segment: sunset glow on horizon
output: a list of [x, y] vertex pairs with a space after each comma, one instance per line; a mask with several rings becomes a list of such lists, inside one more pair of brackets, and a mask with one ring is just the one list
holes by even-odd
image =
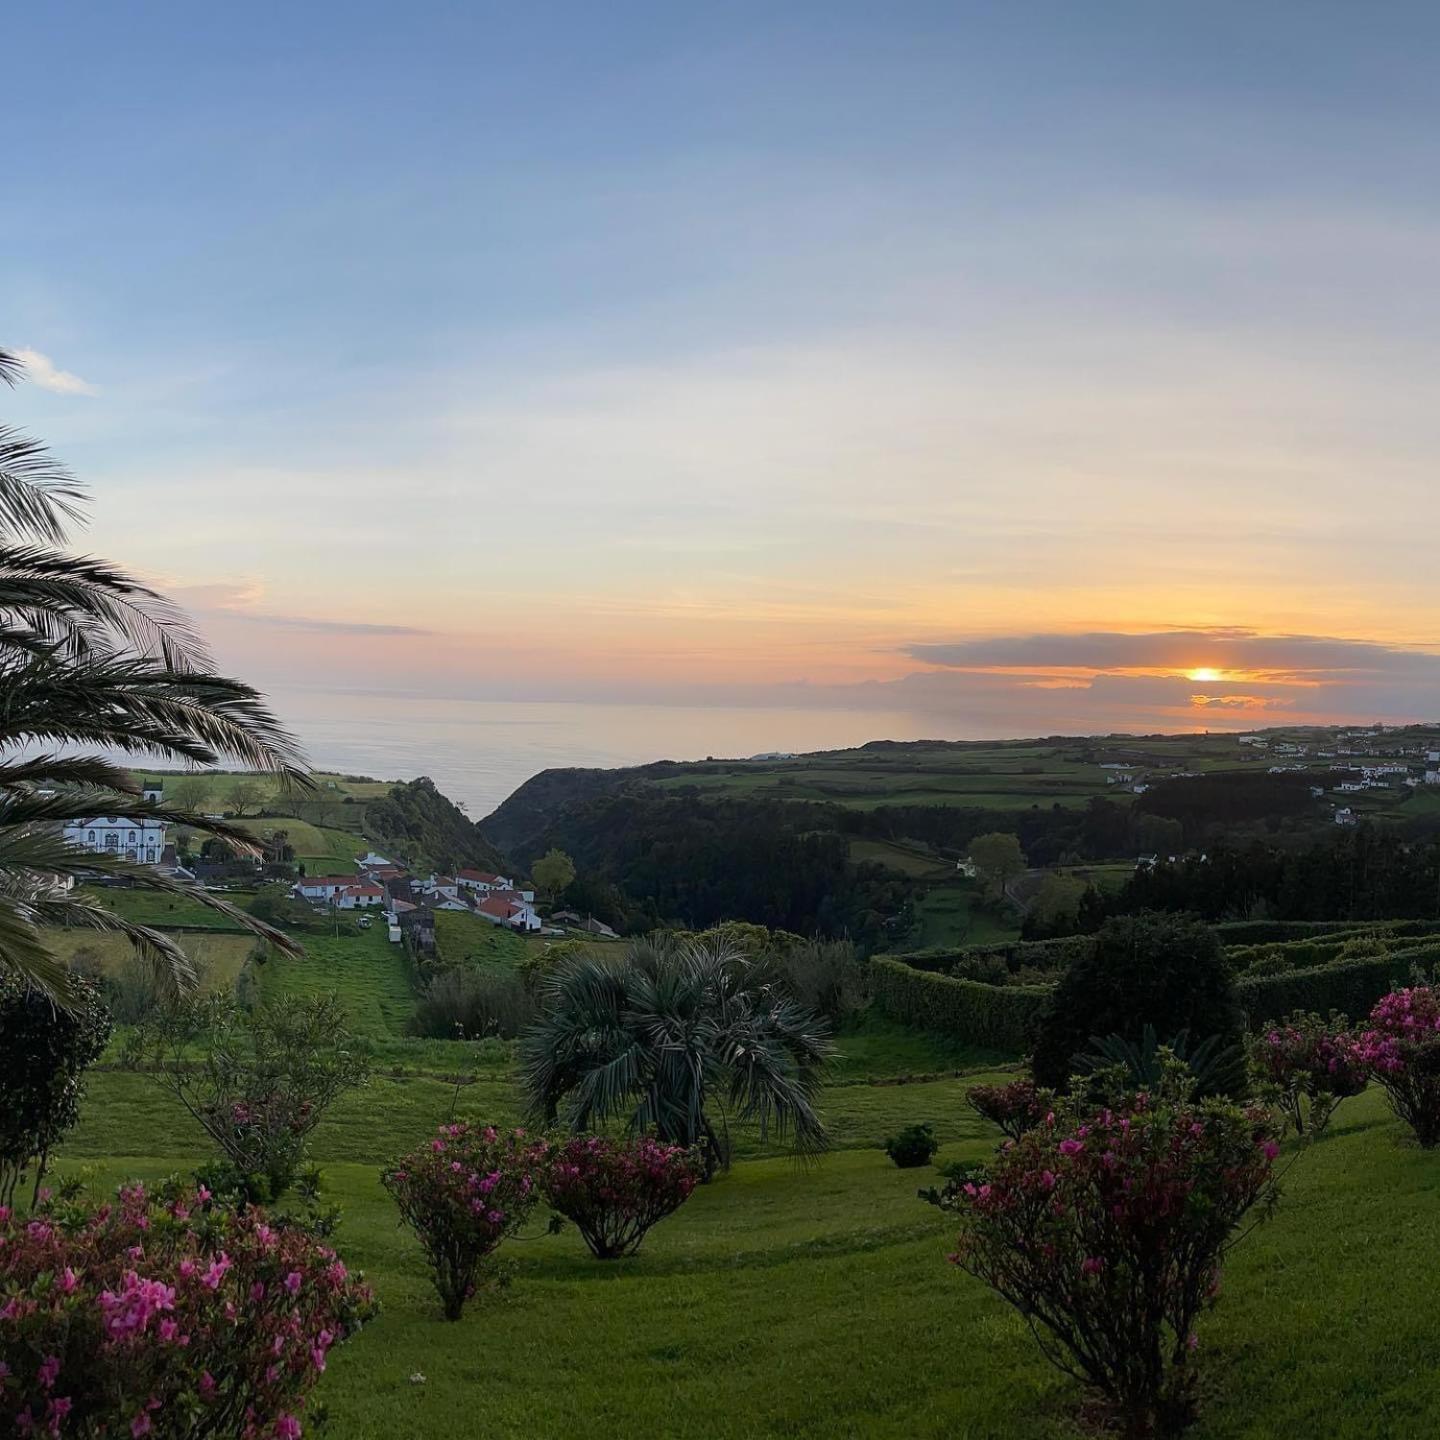
[[1440, 449], [1431, 273], [1439, 203], [1412, 180], [1429, 171], [1440, 115], [1425, 61], [1440, 15], [1415, 12], [1413, 43], [1377, 62], [1373, 33], [1297, 10], [1222, 4], [1153, 24], [1149, 6], [914, 7], [904, 28], [875, 7], [840, 3], [815, 27], [769, 7], [561, 7], [563, 17], [490, 8], [350, 14], [324, 4], [289, 15], [283, 38], [244, 14], [154, 7], [88, 16], [82, 37], [15, 15], [20, 125], [8, 189], [28, 222], [7, 232], [0, 295], [7, 335], [35, 359], [5, 418], [44, 437], [96, 493], [87, 549], [123, 557], [191, 609], [224, 664], [281, 694], [319, 688], [481, 698], [907, 710], [945, 734], [1174, 729], [1436, 718], [1440, 676], [1440, 581], [1432, 557]]

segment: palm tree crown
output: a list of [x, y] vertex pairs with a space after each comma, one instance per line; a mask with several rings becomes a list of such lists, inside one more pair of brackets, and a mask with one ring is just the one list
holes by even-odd
[[[522, 1076], [534, 1112], [550, 1124], [561, 1118], [580, 1131], [621, 1118], [635, 1131], [653, 1131], [665, 1141], [686, 1145], [706, 1142], [709, 1169], [730, 1159], [725, 1117], [791, 1138], [799, 1153], [818, 1153], [828, 1141], [815, 1101], [832, 1047], [826, 1024], [800, 1005], [735, 948], [692, 940], [676, 945], [635, 944], [618, 963], [598, 954], [575, 959], [552, 976], [542, 996], [543, 1016], [521, 1039]], [[719, 1131], [710, 1112], [722, 1111]]]
[[[68, 974], [45, 945], [44, 927], [65, 923], [124, 933], [180, 988], [192, 977], [188, 959], [171, 936], [125, 920], [91, 897], [71, 891], [79, 870], [131, 877], [139, 885], [187, 894], [285, 951], [296, 949], [290, 939], [208, 892], [122, 858], [80, 851], [63, 840], [64, 825], [96, 814], [185, 824], [223, 838], [240, 851], [254, 852], [253, 838], [235, 827], [141, 799], [129, 774], [106, 756], [116, 752], [208, 766], [227, 758], [308, 786], [300, 747], [253, 688], [217, 674], [203, 643], [177, 608], [158, 593], [106, 562], [67, 551], [68, 527], [83, 519], [85, 491], [40, 441], [0, 424], [0, 968], [12, 970], [64, 1002]], [[13, 386], [24, 375], [21, 358], [0, 348], [0, 383]]]

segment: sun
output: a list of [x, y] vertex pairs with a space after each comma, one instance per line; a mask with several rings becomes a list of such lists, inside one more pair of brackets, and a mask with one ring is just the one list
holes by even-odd
[[1188, 674], [1188, 679], [1195, 682], [1215, 682], [1222, 679], [1222, 672], [1215, 668], [1203, 667], [1190, 670]]

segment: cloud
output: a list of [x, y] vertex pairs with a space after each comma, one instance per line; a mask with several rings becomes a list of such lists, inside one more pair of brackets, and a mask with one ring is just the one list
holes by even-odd
[[164, 587], [173, 599], [189, 612], [221, 621], [238, 621], [250, 625], [330, 635], [419, 637], [438, 633], [430, 629], [410, 625], [330, 619], [310, 616], [270, 613], [256, 608], [265, 596], [265, 587], [260, 581], [251, 578], [191, 585], [171, 584]]
[[1266, 635], [1241, 627], [1165, 629], [1146, 633], [1102, 632], [1028, 634], [908, 645], [902, 651], [911, 658], [936, 667], [961, 670], [1020, 671], [1046, 669], [1103, 672], [1160, 670], [1182, 673], [1203, 668], [1265, 676], [1276, 683], [1340, 682], [1363, 676], [1427, 675], [1440, 683], [1440, 653], [1371, 641], [1301, 634]]
[[420, 627], [380, 623], [340, 621], [301, 616], [291, 616], [235, 611], [233, 617], [255, 624], [326, 634], [368, 636], [428, 636], [438, 632]]
[[59, 369], [47, 355], [31, 348], [20, 348], [15, 352], [26, 368], [26, 378], [41, 388], [60, 394], [92, 396], [98, 393], [96, 387], [73, 373]]

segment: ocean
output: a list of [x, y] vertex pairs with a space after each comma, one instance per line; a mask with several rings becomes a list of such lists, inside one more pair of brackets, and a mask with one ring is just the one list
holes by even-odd
[[810, 751], [852, 747], [873, 739], [920, 739], [934, 734], [935, 722], [900, 710], [717, 707], [463, 700], [319, 690], [271, 694], [273, 705], [298, 734], [317, 768], [387, 779], [410, 779], [425, 774], [477, 819], [489, 813], [530, 776], [552, 767], [621, 767], [665, 759], [738, 758], [771, 751]]

